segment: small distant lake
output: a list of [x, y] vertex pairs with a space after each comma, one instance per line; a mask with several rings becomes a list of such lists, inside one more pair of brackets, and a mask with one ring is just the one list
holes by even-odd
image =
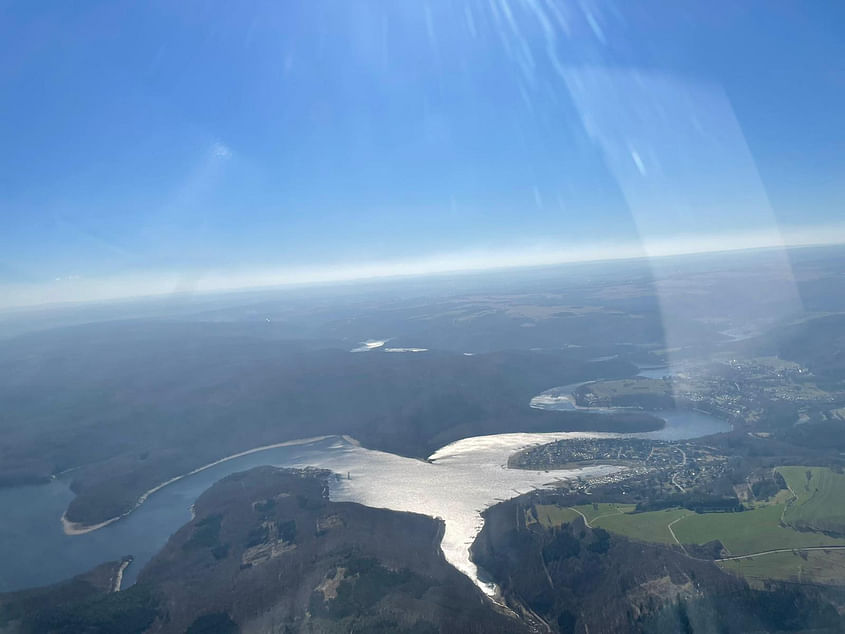
[[667, 366], [647, 367], [643, 366], [638, 368], [638, 376], [656, 379], [661, 379], [665, 376], [671, 374], [671, 368]]
[[[483, 524], [480, 512], [496, 503], [561, 480], [609, 474], [620, 467], [602, 466], [545, 472], [507, 469], [507, 457], [525, 446], [569, 438], [615, 436], [611, 434], [558, 432], [540, 434], [518, 433], [465, 438], [440, 449], [426, 461], [365, 449], [342, 437], [331, 437], [302, 444], [269, 449], [232, 459], [168, 485], [155, 493], [127, 517], [91, 533], [65, 536], [59, 519], [74, 496], [69, 487], [70, 474], [44, 485], [0, 489], [0, 592], [57, 582], [85, 571], [101, 563], [131, 554], [136, 558], [124, 574], [124, 588], [133, 583], [144, 564], [163, 547], [171, 534], [190, 520], [190, 508], [199, 495], [217, 481], [230, 474], [263, 465], [298, 467], [313, 466], [328, 469], [345, 476], [332, 484], [331, 499], [358, 502], [365, 505], [426, 514], [445, 519], [446, 529], [441, 546], [448, 561], [475, 581], [485, 592], [492, 593], [492, 586], [479, 580], [477, 570], [469, 557], [469, 547]], [[668, 422], [664, 429], [634, 436], [670, 440], [695, 437], [730, 430], [730, 425], [709, 415], [683, 410], [656, 413]], [[532, 407], [546, 399], [548, 409], [571, 409], [560, 396], [561, 387], [534, 398]]]

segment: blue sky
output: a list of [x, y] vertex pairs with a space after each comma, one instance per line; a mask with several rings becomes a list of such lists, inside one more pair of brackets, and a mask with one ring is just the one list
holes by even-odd
[[438, 1], [425, 2], [310, 0], [301, 2], [1, 2], [0, 20], [0, 305], [93, 299], [174, 290], [204, 289], [631, 255], [845, 239], [845, 5], [838, 2], [734, 2]]

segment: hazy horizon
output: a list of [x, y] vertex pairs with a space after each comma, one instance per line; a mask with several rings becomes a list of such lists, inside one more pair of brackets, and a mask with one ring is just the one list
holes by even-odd
[[761, 3], [704, 5], [558, 3], [545, 1], [338, 5], [330, 2], [214, 8], [198, 4], [105, 5], [90, 0], [74, 6], [10, 3], [0, 20], [3, 102], [0, 120], [0, 304], [4, 307], [119, 298], [172, 292], [220, 290], [754, 247], [843, 242], [842, 206], [845, 93], [829, 61], [844, 58], [845, 44], [836, 31], [842, 7]]
[[806, 231], [798, 235], [802, 240], [765, 242], [766, 234], [732, 236], [733, 240], [717, 239], [713, 242], [667, 241], [645, 248], [641, 245], [619, 245], [589, 250], [562, 252], [536, 249], [495, 254], [481, 251], [455, 256], [439, 256], [423, 259], [320, 268], [237, 273], [228, 275], [214, 272], [152, 276], [146, 278], [88, 279], [76, 277], [55, 280], [55, 286], [39, 284], [29, 288], [16, 288], [12, 285], [0, 286], [0, 311], [35, 309], [57, 306], [162, 297], [173, 295], [207, 294], [309, 287], [340, 283], [373, 282], [404, 279], [553, 267], [571, 264], [597, 264], [628, 260], [645, 260], [698, 255], [839, 246], [845, 245], [845, 234], [827, 231], [822, 235]]

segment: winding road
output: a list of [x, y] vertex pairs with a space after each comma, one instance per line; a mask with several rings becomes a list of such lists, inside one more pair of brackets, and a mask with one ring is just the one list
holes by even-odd
[[810, 547], [787, 548], [775, 549], [748, 554], [727, 557], [713, 560], [719, 562], [745, 559], [777, 553], [820, 550], [824, 551], [833, 550], [845, 550], [845, 546], [808, 546]]

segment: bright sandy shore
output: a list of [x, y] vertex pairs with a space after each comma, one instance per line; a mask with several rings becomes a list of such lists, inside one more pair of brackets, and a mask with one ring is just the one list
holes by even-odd
[[122, 582], [125, 570], [132, 563], [132, 559], [125, 559], [121, 564], [117, 572], [112, 590], [114, 592], [119, 592], [121, 589]]

